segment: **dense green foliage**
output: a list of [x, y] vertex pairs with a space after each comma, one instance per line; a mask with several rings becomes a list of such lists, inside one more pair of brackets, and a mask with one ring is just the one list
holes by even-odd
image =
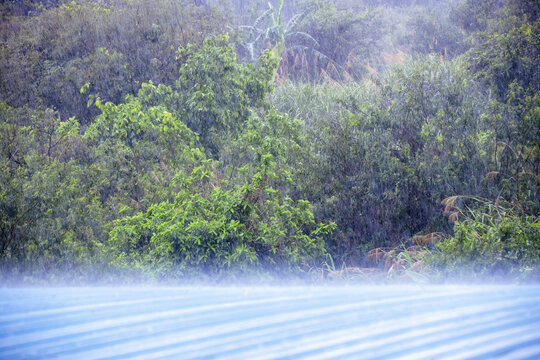
[[332, 231], [333, 225], [316, 225], [309, 202], [301, 200], [296, 202], [272, 186], [279, 176], [275, 173], [271, 154], [262, 157], [259, 170], [248, 183], [235, 190], [224, 190], [219, 179], [211, 169], [213, 163], [207, 162], [194, 169], [189, 177], [176, 180], [181, 182], [181, 190], [177, 192], [174, 202], [165, 201], [152, 206], [146, 212], [115, 221], [109, 240], [113, 265], [129, 270], [138, 269], [149, 271], [151, 276], [166, 278], [202, 274], [219, 277], [271, 270], [275, 273], [286, 273], [296, 269], [308, 269], [319, 261], [324, 260], [325, 250], [321, 236]]
[[99, 113], [94, 107], [87, 108], [87, 97], [79, 92], [80, 88], [88, 82], [90, 91], [108, 101], [120, 102], [126, 94], [135, 94], [142, 82], [151, 80], [160, 84], [173, 84], [177, 77], [178, 63], [175, 59], [175, 53], [179, 45], [201, 44], [205, 37], [221, 32], [224, 15], [219, 9], [207, 8], [203, 9], [177, 1], [151, 1], [116, 1], [108, 5], [93, 1], [65, 2], [60, 6], [41, 12], [39, 16], [16, 17], [2, 34], [2, 46], [0, 50], [0, 95], [4, 101], [13, 106], [19, 107], [24, 105], [49, 107], [59, 112], [62, 119], [75, 116], [83, 123], [88, 123]]
[[231, 6], [254, 9], [235, 20], [219, 2], [213, 5], [190, 1], [138, 0], [108, 2], [74, 1], [3, 2], [0, 31], [0, 279], [6, 281], [126, 281], [130, 279], [173, 281], [195, 278], [216, 281], [238, 278], [309, 277], [347, 273], [363, 274], [366, 267], [379, 267], [383, 277], [394, 279], [433, 280], [478, 279], [493, 275], [499, 279], [540, 280], [540, 51], [540, 10], [534, 0], [454, 1], [436, 8], [431, 1], [275, 1], [270, 4], [237, 0]]
[[430, 259], [433, 266], [438, 269], [442, 269], [440, 276], [447, 276], [451, 278], [482, 280], [516, 278], [522, 280], [539, 280], [540, 273], [538, 269], [540, 265], [540, 240], [539, 236], [540, 218], [521, 214], [514, 209], [482, 199], [463, 199], [475, 201], [474, 208], [460, 209], [456, 207], [455, 201], [460, 200], [453, 196], [445, 201], [446, 205], [453, 214], [462, 219], [456, 223], [454, 237], [439, 244], [439, 249]]
[[[301, 191], [309, 200], [318, 205], [318, 213], [325, 218], [335, 221], [342, 233], [331, 243], [339, 253], [357, 257], [370, 248], [377, 246], [396, 246], [419, 231], [445, 228], [441, 214], [440, 200], [450, 194], [489, 194], [490, 189], [483, 175], [489, 172], [496, 139], [486, 120], [489, 116], [481, 106], [484, 100], [459, 62], [445, 63], [427, 59], [423, 61], [408, 61], [375, 83], [354, 84], [344, 88], [334, 85], [323, 85], [314, 89], [310, 86], [289, 84], [292, 89], [283, 88], [276, 92], [273, 100], [279, 107], [312, 124], [309, 133], [307, 157], [299, 176], [305, 187]], [[294, 100], [284, 94], [297, 94]]]

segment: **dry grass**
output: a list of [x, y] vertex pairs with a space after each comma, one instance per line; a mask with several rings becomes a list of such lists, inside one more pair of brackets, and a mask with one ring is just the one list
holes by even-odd
[[490, 171], [492, 172], [488, 172], [486, 175], [487, 178], [492, 179], [496, 178], [499, 173], [498, 171]]
[[458, 198], [458, 196], [451, 196], [446, 198], [441, 201], [441, 205], [445, 206], [444, 210], [444, 214], [450, 214], [455, 207], [455, 203]]
[[423, 246], [432, 245], [444, 239], [444, 235], [441, 233], [434, 232], [424, 235], [417, 235], [413, 236], [412, 240], [417, 244], [420, 246]]
[[391, 52], [383, 53], [381, 56], [385, 64], [390, 65], [396, 64], [400, 64], [404, 62], [406, 57], [406, 53], [405, 52], [401, 50], [397, 50], [396, 52]]

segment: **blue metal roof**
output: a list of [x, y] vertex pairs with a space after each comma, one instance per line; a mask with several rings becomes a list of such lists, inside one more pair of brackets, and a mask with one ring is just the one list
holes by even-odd
[[342, 359], [477, 359], [493, 358], [512, 359], [540, 359], [540, 286], [364, 286], [330, 287], [215, 287], [66, 288], [0, 289], [0, 359], [104, 359]]

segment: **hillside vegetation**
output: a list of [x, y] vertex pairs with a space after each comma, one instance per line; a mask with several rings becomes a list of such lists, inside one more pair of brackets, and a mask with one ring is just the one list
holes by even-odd
[[533, 0], [452, 1], [448, 2], [375, 0], [353, 1], [247, 1], [128, 0], [114, 1], [34, 1], [0, 3], [0, 279], [3, 283], [164, 281], [168, 282], [297, 279], [304, 281], [360, 280], [365, 281], [540, 281], [540, 4]]

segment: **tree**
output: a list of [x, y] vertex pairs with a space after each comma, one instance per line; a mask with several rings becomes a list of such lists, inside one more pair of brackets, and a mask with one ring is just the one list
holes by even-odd
[[177, 194], [173, 203], [164, 202], [153, 205], [147, 212], [117, 220], [110, 234], [110, 259], [113, 266], [128, 272], [139, 269], [143, 272], [161, 279], [193, 276], [230, 277], [257, 274], [289, 274], [299, 271], [307, 271], [324, 259], [325, 251], [322, 236], [332, 231], [334, 224], [315, 224], [311, 206], [307, 201], [294, 201], [271, 186], [281, 176], [274, 167], [271, 154], [262, 157], [259, 170], [247, 184], [233, 190], [225, 190], [222, 186], [222, 181], [212, 170], [212, 161], [204, 161], [182, 180], [183, 187]]
[[99, 113], [95, 107], [87, 107], [88, 97], [78, 92], [85, 84], [89, 84], [89, 91], [107, 101], [120, 102], [126, 94], [135, 95], [143, 82], [151, 81], [162, 84], [173, 85], [178, 76], [179, 64], [174, 50], [189, 43], [201, 45], [205, 37], [221, 33], [223, 29], [224, 15], [220, 7], [200, 7], [180, 1], [151, 1], [145, 0], [106, 2], [86, 1], [64, 2], [59, 6], [46, 8], [30, 17], [10, 17], [2, 33], [2, 45], [0, 49], [0, 97], [11, 106], [18, 107], [26, 105], [36, 108], [42, 106], [56, 109], [64, 121], [75, 115], [84, 127]]

